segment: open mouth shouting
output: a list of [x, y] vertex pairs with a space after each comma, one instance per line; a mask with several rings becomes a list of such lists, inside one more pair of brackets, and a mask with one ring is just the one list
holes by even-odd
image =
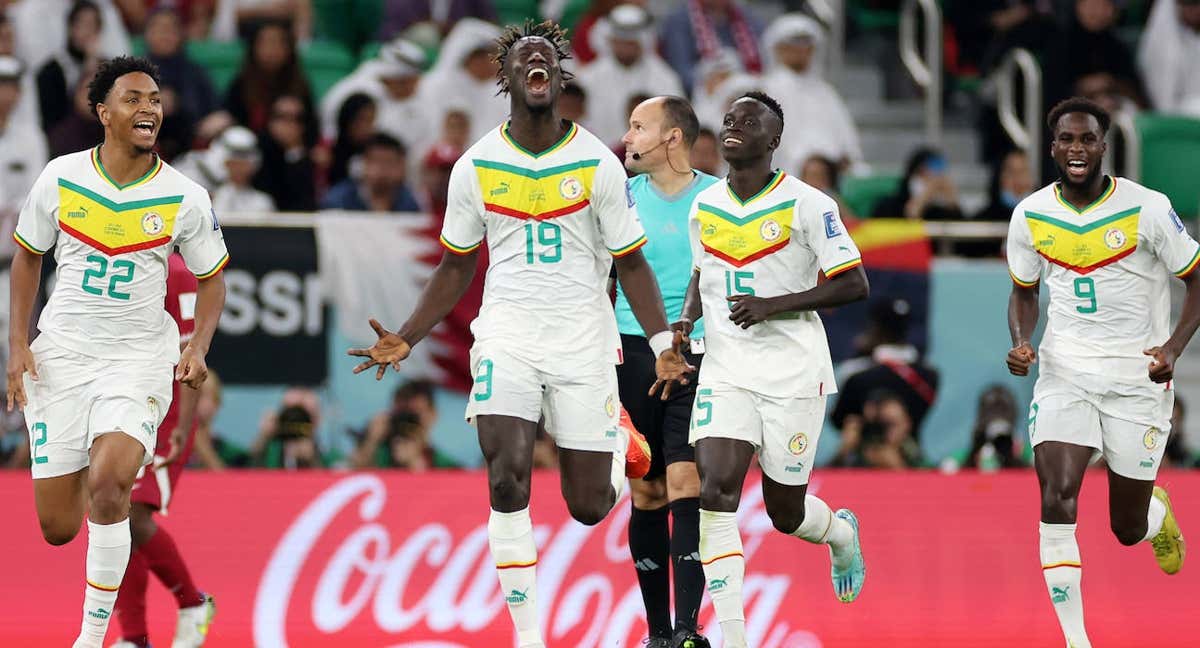
[[527, 72], [525, 79], [527, 94], [532, 97], [544, 97], [549, 94], [550, 86], [550, 74], [547, 68], [542, 65], [533, 65]]
[[1066, 165], [1067, 175], [1074, 180], [1082, 180], [1086, 178], [1090, 170], [1090, 166], [1086, 159], [1077, 157], [1068, 158]]
[[142, 119], [138, 119], [133, 122], [133, 129], [134, 133], [147, 137], [153, 137], [155, 133], [157, 125], [153, 119], [144, 118]]

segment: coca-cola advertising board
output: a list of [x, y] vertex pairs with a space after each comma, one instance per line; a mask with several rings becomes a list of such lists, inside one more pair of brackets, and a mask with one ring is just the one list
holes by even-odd
[[[475, 648], [513, 646], [511, 625], [487, 549], [487, 498], [483, 473], [454, 471], [441, 473], [230, 472], [186, 474], [163, 527], [170, 530], [188, 561], [198, 586], [215, 596], [218, 609], [207, 646]], [[860, 517], [868, 574], [863, 595], [853, 604], [838, 603], [831, 589], [827, 550], [775, 532], [764, 511], [757, 476], [749, 478], [739, 518], [748, 564], [745, 586], [747, 632], [755, 648], [1062, 646], [1062, 641], [1041, 573], [1038, 556], [1038, 491], [1033, 473], [960, 474], [818, 471], [811, 487], [835, 507], [852, 507]], [[548, 647], [634, 647], [646, 636], [642, 605], [627, 547], [628, 498], [601, 524], [588, 528], [570, 520], [560, 497], [556, 473], [534, 475], [532, 512], [539, 549], [537, 602]], [[1109, 533], [1104, 473], [1091, 472], [1084, 486], [1078, 534], [1083, 562], [1083, 598], [1093, 645], [1110, 647], [1199, 645], [1200, 565], [1188, 565], [1173, 578], [1159, 572], [1148, 544], [1124, 549]], [[7, 525], [0, 537], [0, 647], [68, 646], [79, 627], [87, 530], [66, 547], [48, 547], [39, 535], [28, 474], [0, 473], [0, 495]], [[1182, 527], [1200, 535], [1200, 473], [1164, 472], [1159, 480], [1170, 488]], [[149, 610], [152, 643], [169, 646], [175, 620], [173, 599], [152, 577]], [[722, 645], [707, 597], [700, 616], [706, 633]], [[118, 619], [113, 620], [108, 643], [117, 640]]]

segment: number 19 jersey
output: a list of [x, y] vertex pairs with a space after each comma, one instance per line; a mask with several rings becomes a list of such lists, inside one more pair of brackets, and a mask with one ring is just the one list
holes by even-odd
[[19, 215], [13, 238], [23, 247], [39, 256], [54, 246], [57, 269], [54, 289], [38, 321], [39, 332], [56, 345], [88, 357], [118, 360], [163, 360], [175, 364], [179, 355], [179, 331], [165, 308], [168, 256], [177, 244], [190, 271], [201, 279], [217, 274], [229, 260], [225, 244], [207, 193], [201, 187], [158, 159], [144, 177], [122, 186], [113, 181], [103, 167], [96, 148], [52, 159], [37, 179]]
[[452, 253], [467, 254], [479, 247], [487, 236], [489, 260], [480, 315], [471, 325], [476, 341], [498, 341], [536, 356], [537, 363], [560, 357], [574, 364], [603, 362], [613, 364], [619, 359], [619, 339], [606, 285], [613, 258], [638, 250], [647, 241], [626, 188], [624, 169], [613, 153], [592, 134], [572, 123], [561, 141], [538, 155], [525, 150], [509, 136], [507, 122], [481, 138], [455, 163], [450, 177], [448, 205], [441, 236], [442, 245]]
[[1168, 282], [1171, 274], [1182, 277], [1192, 272], [1200, 259], [1200, 246], [1187, 232], [1166, 196], [1124, 178], [1110, 177], [1107, 190], [1093, 204], [1081, 210], [1063, 200], [1057, 183], [1044, 187], [1021, 201], [1014, 210], [1009, 229], [1007, 251], [1010, 273], [1017, 284], [1029, 287], [1043, 280], [1050, 297], [1046, 328], [1039, 350], [1041, 371], [1066, 377], [1149, 386], [1148, 359], [1141, 351], [1165, 343], [1169, 336], [1170, 294]]

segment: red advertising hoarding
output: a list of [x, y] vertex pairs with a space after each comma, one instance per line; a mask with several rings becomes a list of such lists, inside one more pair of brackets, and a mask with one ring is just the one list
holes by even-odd
[[[198, 586], [216, 596], [218, 611], [208, 646], [477, 648], [511, 646], [511, 627], [487, 549], [485, 479], [481, 473], [344, 473], [196, 472], [187, 474], [164, 526], [170, 529], [192, 567]], [[1040, 571], [1037, 546], [1037, 488], [1033, 473], [958, 474], [817, 471], [812, 488], [834, 506], [853, 507], [861, 521], [868, 576], [863, 596], [850, 606], [836, 601], [829, 580], [827, 550], [773, 532], [754, 477], [746, 487], [740, 519], [749, 566], [745, 585], [748, 634], [756, 648], [991, 646], [1062, 646]], [[533, 519], [539, 544], [538, 597], [548, 647], [638, 647], [646, 630], [626, 540], [627, 499], [602, 524], [587, 528], [568, 519], [553, 472], [534, 475]], [[1159, 573], [1148, 545], [1123, 549], [1108, 532], [1104, 474], [1092, 471], [1085, 485], [1079, 529], [1089, 630], [1095, 646], [1199, 646], [1200, 565], [1189, 565], [1174, 578]], [[0, 538], [0, 646], [67, 646], [77, 631], [82, 600], [84, 535], [62, 548], [47, 547], [39, 536], [27, 474], [0, 474], [0, 495], [8, 525]], [[1170, 488], [1183, 529], [1200, 535], [1200, 473], [1170, 472], [1159, 477]], [[175, 618], [172, 599], [151, 579], [151, 642], [169, 646]], [[711, 637], [719, 634], [707, 599], [700, 617]]]

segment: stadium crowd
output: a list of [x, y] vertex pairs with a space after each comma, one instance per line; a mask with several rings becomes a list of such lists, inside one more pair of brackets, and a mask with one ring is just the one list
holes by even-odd
[[[493, 44], [502, 23], [524, 17], [557, 19], [571, 30], [574, 57], [560, 109], [621, 153], [630, 108], [651, 95], [674, 94], [691, 98], [703, 128], [693, 151], [694, 166], [713, 175], [724, 172], [715, 133], [731, 99], [760, 88], [778, 98], [788, 113], [788, 133], [774, 159], [777, 165], [837, 199], [847, 221], [881, 217], [934, 221], [1007, 222], [1013, 206], [1050, 175], [1034, 178], [1032, 162], [1000, 128], [993, 91], [983, 82], [1012, 47], [1031, 49], [1044, 62], [1046, 106], [1072, 94], [1090, 97], [1112, 111], [1200, 114], [1200, 0], [946, 0], [947, 106], [967, 96], [991, 179], [985, 195], [965, 201], [949, 157], [931, 146], [913, 150], [897, 182], [869, 202], [846, 195], [847, 179], [877, 173], [865, 153], [854, 114], [834, 84], [825, 79], [828, 31], [801, 0], [57, 0], [0, 0], [0, 219], [5, 229], [0, 256], [11, 258], [10, 233], [26, 194], [49, 158], [94, 146], [103, 134], [87, 103], [87, 86], [99, 60], [127, 53], [145, 53], [161, 72], [165, 118], [158, 141], [161, 156], [210, 191], [218, 212], [333, 211], [445, 213], [449, 170], [468, 145], [506, 118], [508, 100], [496, 92]], [[228, 441], [212, 425], [223, 387], [214, 375], [202, 393], [195, 464], [212, 469], [254, 466], [299, 469], [322, 466], [396, 468], [415, 471], [454, 466], [428, 440], [438, 414], [430, 382], [412, 381], [397, 389], [391, 407], [354, 432], [354, 452], [340, 456], [318, 447], [321, 400], [312, 390], [290, 389], [247, 449]], [[849, 360], [843, 363], [833, 421], [842, 432], [835, 465], [894, 468], [928, 465], [918, 446], [922, 420], [937, 397], [938, 375], [910, 334], [910, 305], [903, 298], [877, 297]], [[982, 392], [972, 445], [958, 463], [985, 468], [1020, 465], [1028, 455], [1014, 431], [1019, 412], [1014, 395], [1001, 385]], [[897, 0], [849, 1], [849, 41], [868, 37], [879, 21], [894, 25]], [[0, 438], [0, 461], [11, 468], [28, 464], [28, 445], [20, 419], [8, 414]], [[960, 257], [1001, 257], [999, 239], [955, 242], [947, 251]], [[1183, 402], [1177, 399], [1175, 432], [1167, 455], [1175, 465], [1196, 465], [1183, 446]], [[538, 466], [555, 466], [555, 449], [544, 434], [537, 451]], [[885, 60], [889, 94], [903, 94], [904, 76]]]

